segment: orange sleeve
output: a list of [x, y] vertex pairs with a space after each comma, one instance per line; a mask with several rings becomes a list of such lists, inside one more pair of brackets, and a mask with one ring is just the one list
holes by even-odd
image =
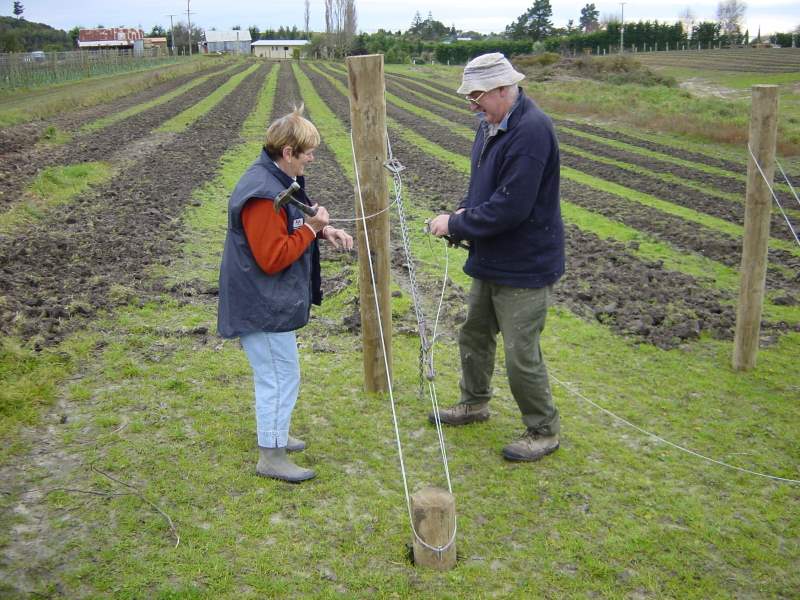
[[281, 208], [279, 214], [274, 211], [272, 200], [253, 198], [246, 203], [241, 214], [242, 223], [249, 246], [259, 267], [268, 274], [273, 275], [279, 273], [301, 257], [316, 236], [310, 227], [302, 226], [295, 229], [291, 235], [287, 233], [287, 217], [285, 209]]

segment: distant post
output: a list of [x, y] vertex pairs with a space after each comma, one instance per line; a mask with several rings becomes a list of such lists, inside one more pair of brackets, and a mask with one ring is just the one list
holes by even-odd
[[[366, 215], [381, 214], [366, 220], [366, 232], [361, 221], [356, 227], [359, 259], [360, 307], [365, 388], [369, 392], [388, 391], [388, 377], [392, 374], [386, 372], [386, 364], [391, 371], [391, 313], [389, 227], [387, 171], [384, 166], [387, 157], [385, 87], [382, 54], [347, 57], [351, 124], [358, 181]], [[355, 201], [357, 218], [362, 216], [357, 187]], [[386, 362], [380, 344], [381, 331], [380, 322], [386, 350]], [[370, 260], [375, 279], [375, 290], [371, 281]], [[367, 233], [369, 237], [370, 252], [367, 251]], [[379, 313], [376, 309], [376, 294]]]
[[[771, 205], [771, 187], [774, 175], [778, 106], [778, 87], [774, 85], [757, 85], [752, 87], [752, 102], [749, 135], [749, 146], [753, 156], [748, 152], [748, 160], [743, 251], [740, 272], [740, 284], [732, 365], [735, 370], [749, 370], [755, 367], [758, 348], [765, 286]], [[754, 161], [753, 155], [761, 168], [761, 172]]]

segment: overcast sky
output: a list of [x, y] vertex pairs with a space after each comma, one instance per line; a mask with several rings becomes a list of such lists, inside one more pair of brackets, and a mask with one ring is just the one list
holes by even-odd
[[[373, 32], [380, 28], [395, 30], [408, 28], [417, 10], [425, 18], [430, 10], [435, 19], [464, 31], [502, 32], [506, 26], [533, 4], [533, 0], [493, 0], [489, 2], [471, 2], [467, 0], [356, 0], [359, 31]], [[168, 29], [172, 12], [175, 22], [186, 21], [187, 2], [183, 0], [139, 0], [135, 2], [100, 0], [77, 0], [71, 3], [60, 0], [22, 0], [26, 20], [45, 23], [57, 28], [67, 30], [77, 25], [92, 27], [99, 25], [141, 27], [148, 32], [156, 23]], [[304, 0], [262, 0], [258, 2], [243, 0], [190, 0], [191, 20], [202, 28], [228, 29], [238, 24], [245, 28], [256, 25], [261, 29], [276, 28], [282, 25], [304, 28]], [[689, 6], [698, 20], [715, 20], [717, 0], [628, 0], [624, 6], [625, 21], [654, 20], [673, 22]], [[776, 31], [787, 32], [800, 25], [800, 0], [748, 0], [745, 21], [751, 35], [755, 36], [760, 25], [763, 34]], [[564, 27], [571, 18], [577, 24], [585, 0], [552, 0], [554, 25]], [[310, 29], [318, 31], [324, 29], [324, 0], [310, 0]], [[620, 15], [620, 3], [599, 0], [594, 3], [601, 15]], [[12, 0], [5, 0], [3, 14], [11, 15]]]

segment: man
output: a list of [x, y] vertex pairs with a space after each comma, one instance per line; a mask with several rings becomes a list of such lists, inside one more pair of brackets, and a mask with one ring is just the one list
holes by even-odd
[[559, 149], [552, 122], [516, 84], [524, 78], [501, 53], [492, 53], [477, 57], [466, 65], [458, 93], [465, 94], [471, 110], [479, 114], [480, 122], [471, 153], [471, 175], [467, 193], [454, 214], [440, 214], [428, 224], [432, 234], [470, 242], [470, 250], [464, 269], [473, 279], [468, 301], [467, 318], [460, 331], [459, 342], [462, 370], [460, 403], [439, 412], [442, 422], [453, 426], [488, 420], [497, 333], [502, 333], [510, 388], [521, 412], [526, 429], [521, 438], [503, 447], [503, 457], [513, 461], [535, 461], [559, 448], [559, 414], [553, 402], [539, 342], [554, 284], [565, 271], [564, 232], [559, 200]]

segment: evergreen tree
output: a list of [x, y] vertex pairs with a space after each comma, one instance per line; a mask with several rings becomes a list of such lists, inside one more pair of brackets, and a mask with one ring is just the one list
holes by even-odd
[[551, 20], [552, 14], [552, 8], [550, 0], [536, 0], [528, 12], [528, 31], [530, 38], [534, 41], [539, 41], [549, 36], [553, 30], [553, 24]]
[[423, 25], [423, 21], [419, 11], [416, 11], [409, 29], [409, 32], [417, 34], [421, 31]]
[[24, 11], [24, 7], [22, 3], [18, 0], [13, 1], [13, 14], [18, 18], [20, 18]]
[[76, 49], [78, 45], [79, 33], [82, 26], [76, 26], [69, 30], [68, 35], [72, 42], [72, 47]]
[[590, 33], [597, 30], [599, 27], [599, 12], [596, 8], [594, 3], [587, 4], [582, 8], [579, 22], [580, 26], [580, 29], [586, 33]]

